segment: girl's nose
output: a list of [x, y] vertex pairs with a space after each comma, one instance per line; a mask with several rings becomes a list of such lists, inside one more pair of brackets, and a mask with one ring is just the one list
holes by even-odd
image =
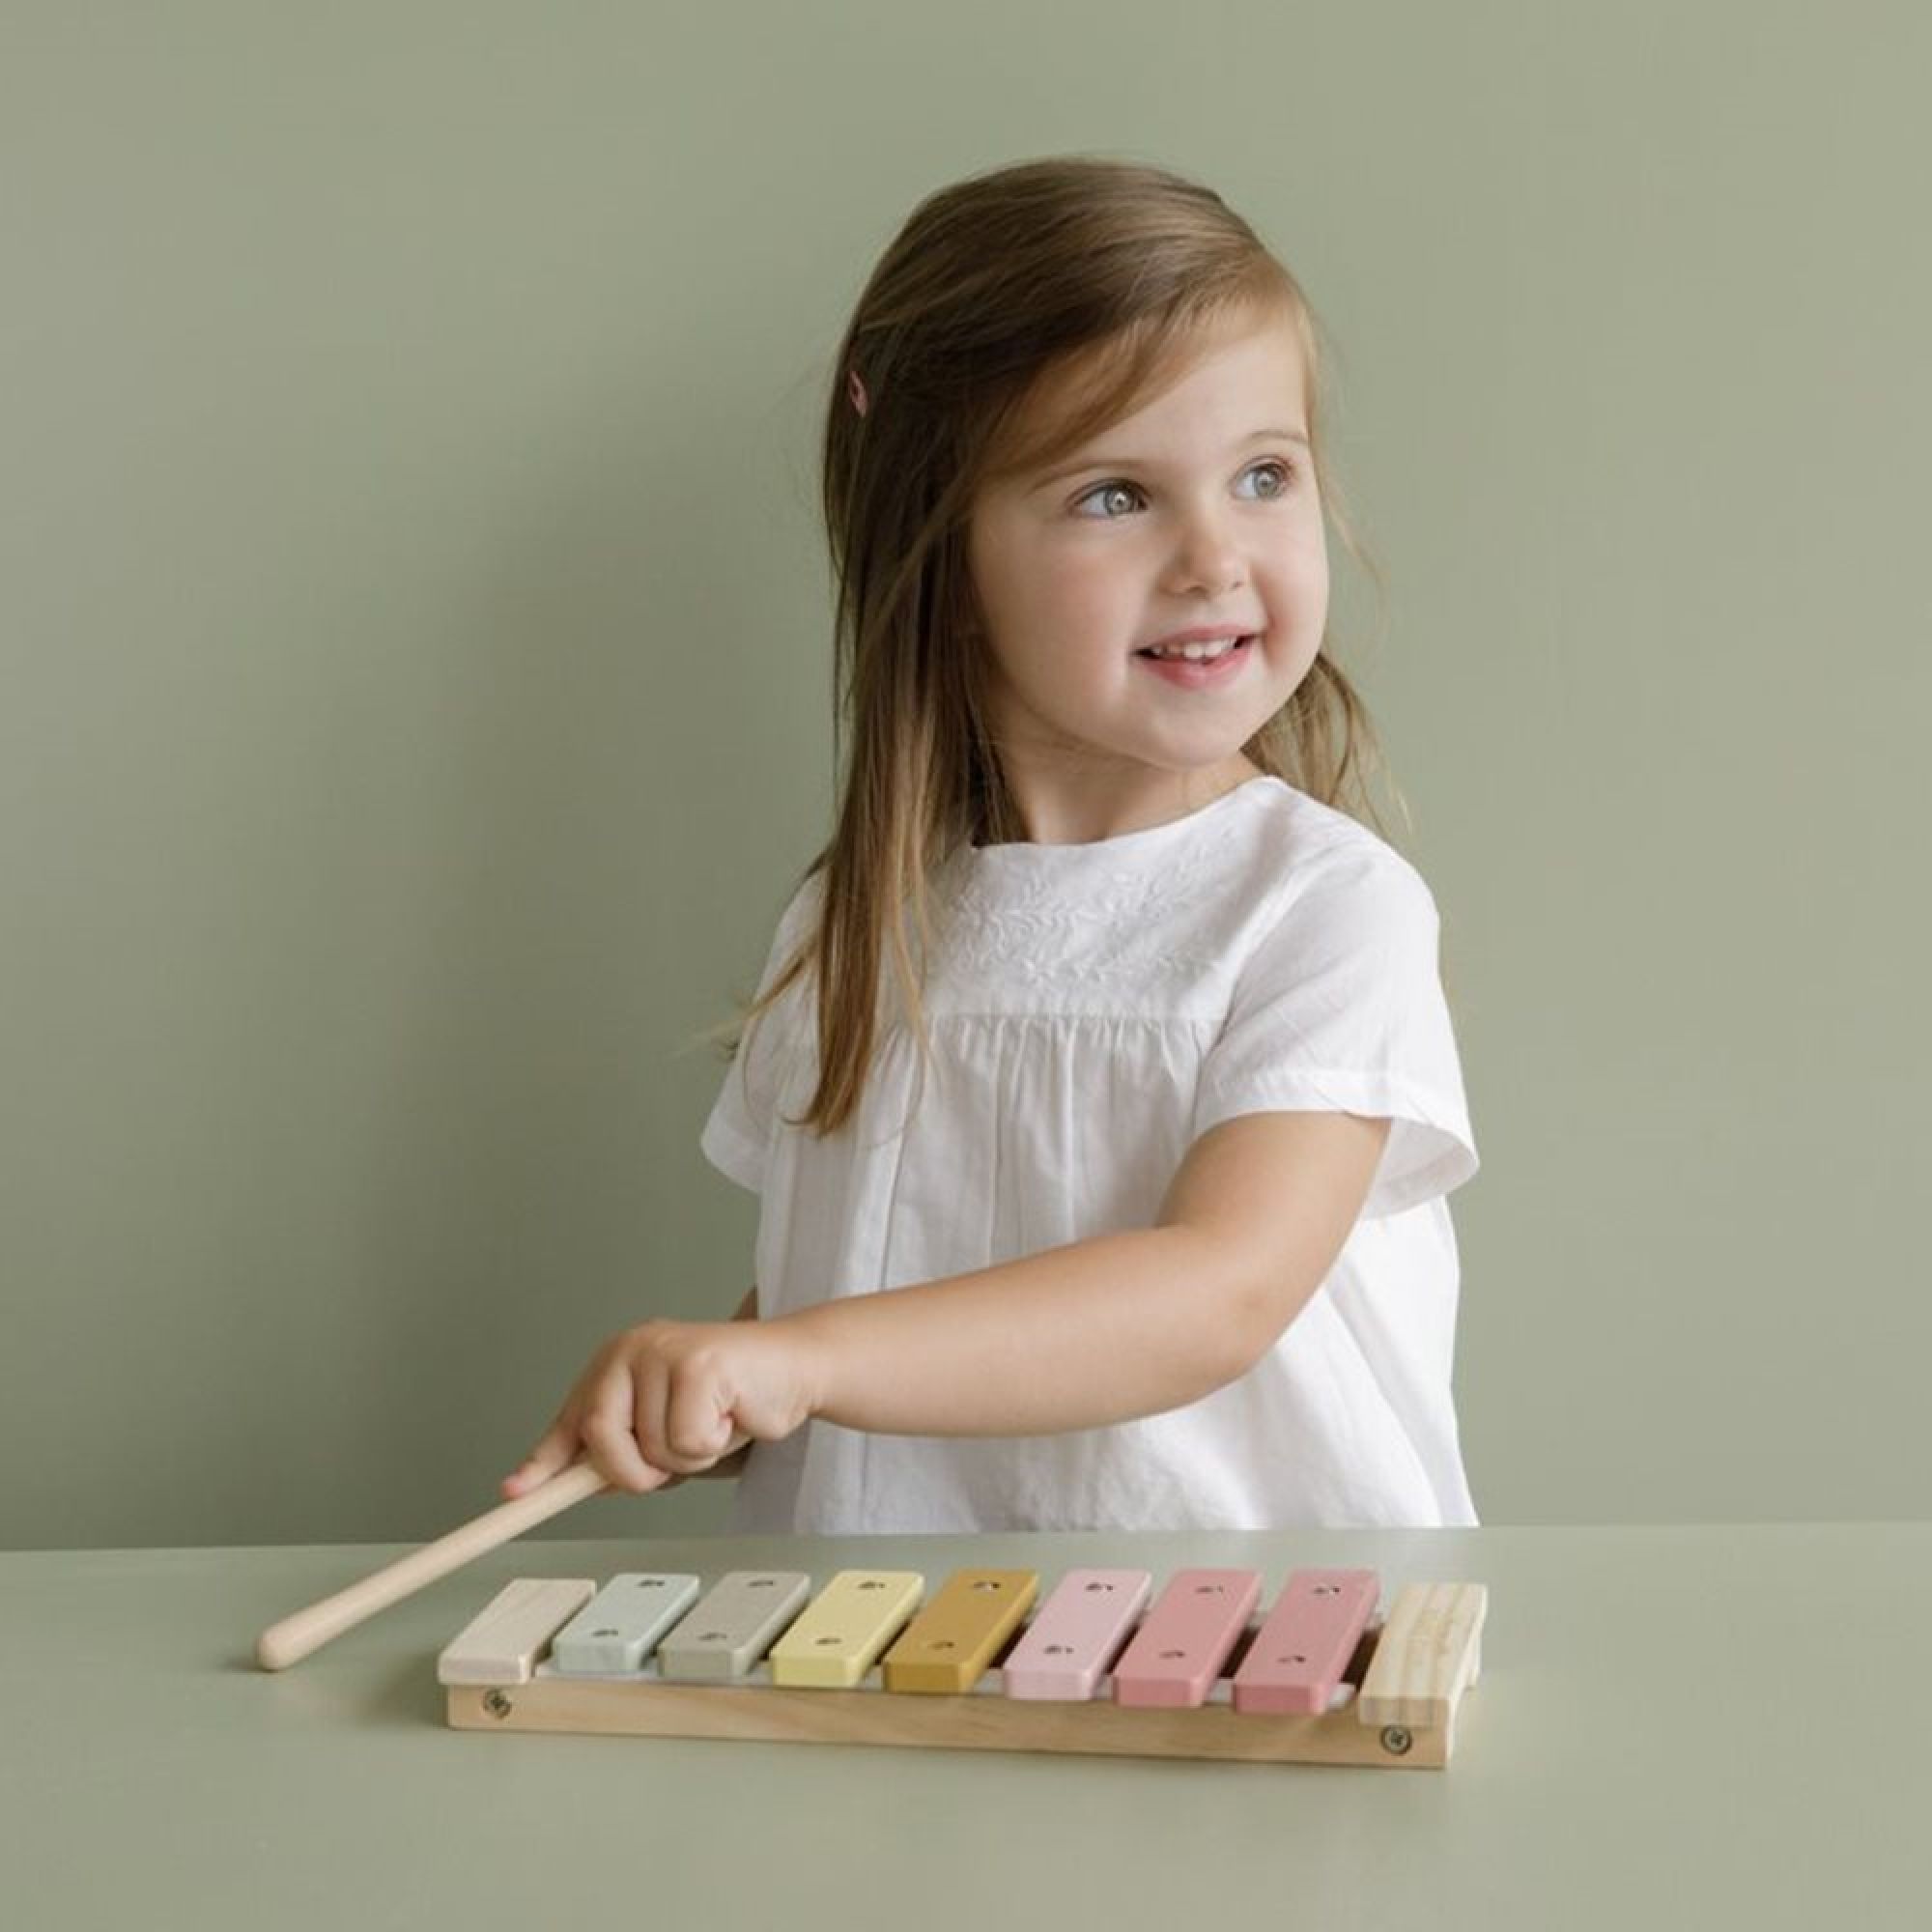
[[1231, 531], [1212, 515], [1203, 515], [1188, 522], [1181, 535], [1173, 568], [1175, 590], [1201, 588], [1219, 596], [1243, 582], [1244, 568], [1241, 553]]

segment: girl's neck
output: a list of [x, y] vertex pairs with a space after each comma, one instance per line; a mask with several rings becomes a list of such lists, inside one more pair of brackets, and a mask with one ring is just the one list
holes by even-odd
[[1191, 816], [1264, 772], [1243, 753], [1218, 767], [1175, 775], [1169, 782], [1130, 797], [1082, 798], [1053, 781], [1029, 780], [1025, 773], [1010, 781], [1027, 836], [1016, 842], [1062, 845], [1092, 843], [1156, 828]]

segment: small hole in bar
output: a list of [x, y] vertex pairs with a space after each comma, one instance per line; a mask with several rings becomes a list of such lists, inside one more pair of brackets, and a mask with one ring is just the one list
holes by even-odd
[[749, 1579], [747, 1587], [754, 1589], [763, 1589], [773, 1587], [775, 1579], [761, 1577]]
[[994, 1579], [978, 1579], [973, 1583], [972, 1588], [977, 1591], [998, 1592], [1006, 1587], [1001, 1581]]
[[698, 1640], [704, 1642], [724, 1642], [728, 1641], [728, 1633], [713, 1631], [702, 1634]]
[[1225, 1586], [1218, 1583], [1204, 1583], [1196, 1586], [1196, 1594], [1223, 1594]]
[[1072, 1646], [1062, 1644], [1050, 1644], [1044, 1647], [1044, 1654], [1048, 1656], [1059, 1656], [1071, 1655]]
[[857, 1587], [865, 1591], [874, 1591], [882, 1589], [886, 1586], [882, 1580], [874, 1578], [861, 1580]]
[[1188, 1654], [1184, 1649], [1168, 1649], [1158, 1653], [1163, 1660], [1177, 1660], [1185, 1658]]
[[815, 1640], [818, 1647], [835, 1647], [843, 1641], [841, 1637], [835, 1635], [825, 1635]]
[[659, 1589], [664, 1587], [663, 1578], [648, 1577], [637, 1579], [638, 1586], [644, 1589]]
[[956, 1647], [953, 1640], [941, 1638], [930, 1640], [927, 1647], [935, 1651], [951, 1651]]
[[615, 1628], [605, 1628], [594, 1631], [593, 1635], [600, 1638], [616, 1637], [619, 1634]]
[[1112, 1582], [1101, 1580], [1096, 1580], [1086, 1583], [1085, 1590], [1089, 1593], [1095, 1593], [1110, 1592], [1116, 1587]]

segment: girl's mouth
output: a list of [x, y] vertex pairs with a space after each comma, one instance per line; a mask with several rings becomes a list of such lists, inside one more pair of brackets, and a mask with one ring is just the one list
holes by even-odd
[[1198, 661], [1181, 658], [1157, 658], [1143, 650], [1135, 654], [1139, 662], [1169, 682], [1186, 689], [1214, 688], [1231, 680], [1250, 657], [1256, 639], [1253, 635], [1241, 637], [1234, 646], [1213, 660]]

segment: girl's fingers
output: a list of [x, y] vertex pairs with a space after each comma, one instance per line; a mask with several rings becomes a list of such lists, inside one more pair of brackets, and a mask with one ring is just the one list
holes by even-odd
[[592, 1418], [586, 1422], [582, 1441], [587, 1458], [613, 1488], [633, 1493], [643, 1493], [665, 1487], [668, 1473], [646, 1463], [629, 1427], [607, 1418]]
[[677, 1459], [672, 1465], [691, 1469], [709, 1466], [732, 1447], [734, 1433], [728, 1400], [719, 1382], [712, 1378], [688, 1375], [679, 1378], [670, 1390], [665, 1423], [668, 1456]]
[[639, 1494], [662, 1487], [670, 1472], [646, 1461], [634, 1429], [635, 1405], [630, 1375], [614, 1375], [600, 1385], [580, 1427], [585, 1453], [609, 1483], [621, 1490]]
[[[670, 1474], [682, 1476], [699, 1473], [719, 1459], [727, 1431], [718, 1431], [706, 1424], [694, 1429], [687, 1417], [713, 1411], [703, 1393], [709, 1379], [686, 1370], [675, 1378], [668, 1364], [652, 1356], [639, 1365], [633, 1417], [634, 1436], [647, 1463]], [[715, 1434], [719, 1447], [709, 1446]]]

